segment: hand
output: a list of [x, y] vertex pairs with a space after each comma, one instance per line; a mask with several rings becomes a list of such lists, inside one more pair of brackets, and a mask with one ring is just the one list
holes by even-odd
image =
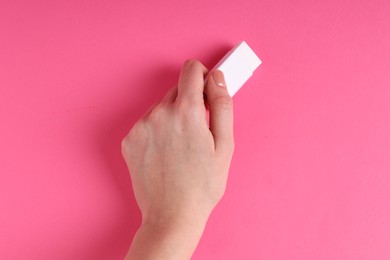
[[[207, 70], [199, 61], [189, 60], [183, 66], [177, 86], [173, 87], [160, 102], [154, 105], [134, 126], [122, 142], [122, 152], [130, 172], [135, 197], [142, 213], [142, 224], [134, 239], [133, 244], [128, 255], [129, 259], [182, 259], [190, 258], [200, 238], [207, 220], [213, 209], [224, 195], [230, 163], [234, 148], [232, 100], [227, 91], [222, 71], [214, 71], [208, 79], [206, 85], [204, 80]], [[206, 114], [206, 105], [209, 110], [209, 123]], [[150, 232], [154, 232], [154, 239], [150, 237]], [[205, 100], [203, 93], [207, 96]]]

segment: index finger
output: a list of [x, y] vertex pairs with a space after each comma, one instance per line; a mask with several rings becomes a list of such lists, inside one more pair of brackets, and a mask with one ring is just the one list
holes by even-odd
[[196, 102], [194, 103], [202, 102], [203, 104], [204, 77], [208, 71], [206, 67], [203, 64], [196, 60], [191, 59], [186, 61], [183, 66], [180, 75], [178, 85], [178, 93], [176, 101], [179, 102]]

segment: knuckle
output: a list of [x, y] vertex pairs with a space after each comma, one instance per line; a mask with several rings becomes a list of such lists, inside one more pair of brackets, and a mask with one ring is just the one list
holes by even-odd
[[121, 151], [124, 156], [126, 154], [128, 150], [131, 145], [130, 138], [130, 133], [124, 137], [121, 142]]
[[134, 153], [134, 150], [147, 140], [147, 136], [148, 132], [147, 129], [147, 125], [148, 123], [144, 121], [146, 120], [140, 119], [131, 129], [128, 133], [121, 141], [121, 147], [122, 155], [130, 155]]
[[141, 118], [141, 120], [137, 121], [133, 126], [126, 136], [122, 139], [121, 144], [122, 148], [130, 146], [133, 143], [141, 138], [142, 138], [144, 132], [145, 132], [144, 122]]
[[186, 118], [190, 119], [191, 120], [200, 116], [202, 110], [199, 108], [201, 107], [199, 103], [198, 105], [199, 102], [190, 99], [188, 100], [182, 101], [178, 104], [177, 111], [180, 116], [185, 119]]
[[219, 96], [214, 98], [213, 103], [220, 108], [226, 110], [231, 110], [233, 109], [233, 105], [232, 98], [227, 96]]
[[235, 145], [234, 138], [232, 137], [229, 143], [228, 148], [229, 149], [227, 149], [229, 153], [228, 154], [229, 158], [231, 159], [233, 155], [235, 149]]
[[215, 204], [217, 204], [224, 196], [226, 192], [226, 183], [225, 183], [221, 185], [220, 186], [215, 192], [213, 198]]
[[127, 141], [128, 143], [127, 138], [127, 134], [121, 141], [121, 147], [123, 151], [124, 149], [127, 145]]
[[[230, 137], [225, 138], [227, 139], [222, 139], [220, 143], [220, 145], [218, 149], [218, 158], [219, 162], [223, 165], [230, 165], [230, 163], [233, 157], [235, 147], [234, 140]], [[228, 163], [228, 164], [225, 163], [229, 162]]]
[[135, 137], [135, 127], [133, 127], [127, 135], [122, 139], [121, 144], [122, 149], [124, 149], [130, 146], [133, 141]]
[[185, 113], [193, 110], [198, 109], [198, 103], [196, 99], [189, 97], [188, 98], [182, 99], [178, 102], [177, 103], [177, 109], [180, 113], [181, 112]]
[[226, 192], [227, 187], [226, 183], [225, 183], [222, 188], [220, 192], [220, 199], [222, 199]]
[[164, 120], [166, 110], [164, 106], [161, 104], [159, 104], [155, 106], [148, 116], [147, 120], [151, 122], [152, 123], [157, 123], [162, 121], [163, 120]]

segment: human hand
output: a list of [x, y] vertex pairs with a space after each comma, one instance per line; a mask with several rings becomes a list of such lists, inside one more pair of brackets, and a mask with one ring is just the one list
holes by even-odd
[[[122, 152], [130, 172], [135, 197], [142, 213], [142, 225], [135, 238], [129, 254], [140, 259], [141, 254], [135, 248], [140, 247], [144, 248], [143, 240], [149, 240], [148, 233], [152, 232], [164, 237], [164, 241], [155, 238], [153, 243], [149, 242], [149, 254], [164, 259], [172, 259], [167, 256], [177, 256], [179, 260], [191, 256], [202, 233], [207, 220], [213, 209], [222, 197], [225, 191], [229, 168], [234, 148], [232, 99], [228, 93], [222, 72], [218, 71], [212, 72], [205, 85], [204, 77], [208, 71], [201, 63], [195, 60], [189, 60], [183, 65], [178, 84], [171, 89], [162, 100], [153, 106], [134, 126], [122, 142]], [[169, 253], [169, 247], [175, 243], [175, 255]], [[183, 250], [177, 249], [177, 241], [183, 242]], [[209, 111], [209, 123], [206, 114], [207, 107]], [[183, 235], [191, 237], [183, 240]], [[204, 100], [203, 92], [208, 97]]]

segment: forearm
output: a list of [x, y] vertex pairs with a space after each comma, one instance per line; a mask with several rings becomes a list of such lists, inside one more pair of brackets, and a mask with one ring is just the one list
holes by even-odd
[[205, 227], [206, 221], [197, 219], [189, 222], [180, 221], [165, 223], [142, 224], [135, 236], [125, 260], [153, 260], [151, 259], [181, 260], [190, 259], [201, 237]]

